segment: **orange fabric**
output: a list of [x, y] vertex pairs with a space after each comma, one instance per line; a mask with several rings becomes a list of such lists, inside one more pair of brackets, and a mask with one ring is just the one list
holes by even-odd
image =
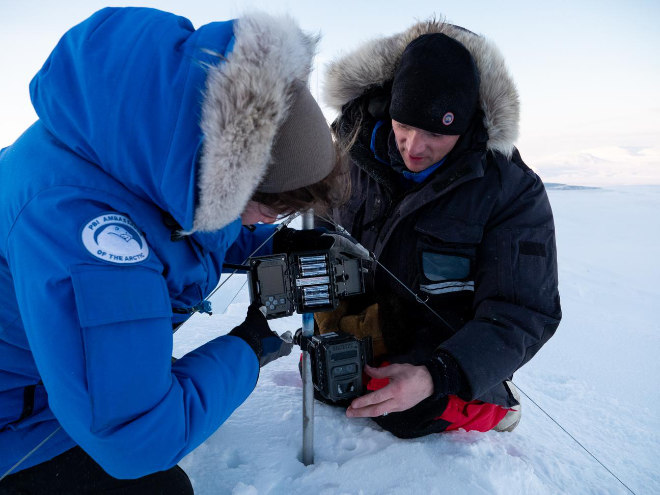
[[[385, 387], [389, 384], [389, 378], [373, 378], [364, 373], [363, 378], [366, 382], [366, 388], [371, 391], [375, 391]], [[377, 367], [384, 367], [390, 365], [390, 362], [384, 361]]]
[[380, 378], [382, 379], [375, 378], [371, 378], [367, 384], [367, 389], [371, 391], [375, 391], [380, 389], [384, 387], [389, 384], [389, 379], [387, 378]]
[[467, 402], [454, 395], [448, 395], [449, 400], [445, 411], [435, 419], [443, 419], [451, 424], [444, 431], [450, 431], [459, 429], [463, 429], [467, 431], [478, 431], [485, 432], [491, 430], [507, 413], [508, 409], [497, 405], [475, 400]]

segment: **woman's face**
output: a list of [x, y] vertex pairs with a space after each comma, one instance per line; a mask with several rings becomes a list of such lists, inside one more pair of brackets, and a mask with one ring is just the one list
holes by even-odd
[[274, 212], [264, 205], [250, 199], [241, 215], [241, 220], [243, 225], [253, 225], [258, 223], [273, 224], [278, 218], [278, 213]]

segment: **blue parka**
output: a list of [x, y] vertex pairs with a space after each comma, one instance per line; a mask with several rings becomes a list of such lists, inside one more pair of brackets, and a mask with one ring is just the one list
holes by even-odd
[[[23, 469], [45, 461], [78, 444], [110, 474], [119, 478], [133, 478], [170, 468], [213, 433], [253, 390], [259, 373], [258, 361], [247, 343], [231, 335], [216, 338], [171, 364], [174, 325], [187, 319], [190, 311], [217, 285], [224, 261], [240, 263], [273, 232], [270, 225], [251, 230], [241, 227], [238, 216], [266, 171], [275, 130], [286, 114], [289, 82], [307, 79], [315, 40], [303, 34], [293, 21], [258, 14], [234, 21], [212, 23], [195, 30], [187, 19], [152, 9], [106, 9], [98, 12], [65, 34], [29, 87], [38, 119], [14, 144], [0, 151], [0, 476], [49, 435], [58, 432], [17, 468]], [[259, 254], [269, 251], [269, 242]]]

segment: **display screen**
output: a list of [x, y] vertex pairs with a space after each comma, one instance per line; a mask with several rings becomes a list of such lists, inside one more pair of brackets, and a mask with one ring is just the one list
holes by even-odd
[[281, 265], [271, 265], [269, 266], [259, 266], [259, 278], [261, 293], [262, 295], [285, 294], [284, 277], [283, 269]]

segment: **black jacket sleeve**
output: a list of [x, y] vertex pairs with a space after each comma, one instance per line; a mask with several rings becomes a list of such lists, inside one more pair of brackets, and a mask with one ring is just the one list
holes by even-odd
[[493, 387], [507, 379], [518, 369], [531, 359], [555, 332], [561, 319], [554, 222], [548, 198], [541, 180], [523, 164], [516, 152], [513, 158], [517, 165], [501, 168], [510, 171], [510, 176], [503, 176], [499, 199], [486, 226], [477, 257], [477, 270], [475, 280], [474, 318], [468, 322], [455, 334], [441, 345], [442, 349], [454, 357], [467, 379], [472, 398], [480, 397]]

